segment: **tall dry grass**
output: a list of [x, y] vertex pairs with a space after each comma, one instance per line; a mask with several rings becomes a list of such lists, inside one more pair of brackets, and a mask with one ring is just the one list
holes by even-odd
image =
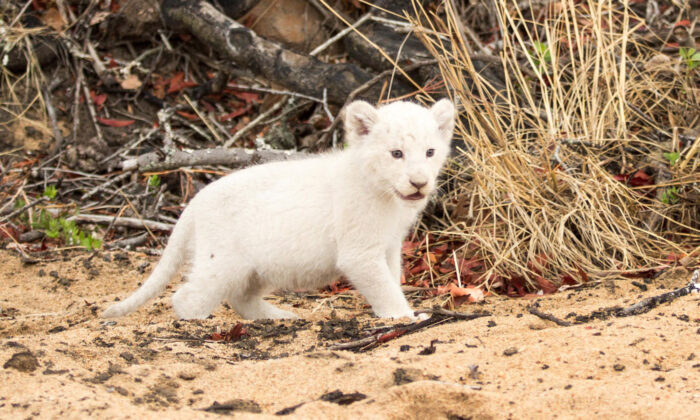
[[[556, 285], [566, 278], [580, 280], [587, 276], [616, 277], [626, 272], [650, 269], [666, 262], [669, 256], [690, 253], [700, 245], [699, 135], [692, 128], [700, 127], [700, 71], [689, 71], [676, 55], [661, 55], [637, 41], [643, 20], [616, 1], [552, 2], [533, 16], [516, 1], [490, 1], [499, 26], [501, 46], [497, 53], [506, 88], [499, 90], [477, 71], [471, 58], [476, 53], [453, 4], [447, 0], [444, 13], [433, 14], [415, 4], [415, 18], [409, 18], [438, 63], [448, 89], [462, 108], [458, 132], [465, 145], [451, 167], [442, 205], [445, 213], [437, 233], [444, 238], [465, 242], [456, 255], [468, 259], [480, 258], [486, 270], [479, 282], [491, 287], [517, 278], [539, 288], [544, 277]], [[673, 166], [662, 153], [681, 152]], [[648, 181], [639, 170], [652, 175]]]
[[[43, 132], [50, 133], [44, 100], [41, 94], [42, 88], [45, 84], [46, 80], [34, 52], [31, 35], [38, 35], [47, 31], [45, 27], [26, 29], [19, 23], [27, 9], [20, 9], [10, 2], [0, 5], [0, 125], [11, 131], [17, 127], [25, 127], [30, 126]], [[10, 71], [6, 66], [9, 61], [11, 54], [23, 54], [27, 63], [25, 71]]]

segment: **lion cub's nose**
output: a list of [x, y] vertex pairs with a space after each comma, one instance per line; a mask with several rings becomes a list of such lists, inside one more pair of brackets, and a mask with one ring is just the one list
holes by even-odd
[[410, 184], [415, 187], [415, 188], [419, 190], [426, 185], [427, 185], [427, 182], [418, 182], [410, 181]]

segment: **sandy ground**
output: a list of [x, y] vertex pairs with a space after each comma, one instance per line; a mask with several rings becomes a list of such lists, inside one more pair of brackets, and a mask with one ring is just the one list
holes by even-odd
[[[700, 295], [686, 296], [643, 315], [562, 327], [529, 314], [526, 308], [533, 300], [490, 297], [482, 304], [461, 306], [459, 311], [487, 310], [493, 316], [438, 325], [388, 342], [368, 352], [330, 351], [329, 345], [359, 337], [368, 329], [388, 323], [372, 318], [362, 300], [353, 295], [289, 294], [271, 299], [303, 316], [303, 320], [277, 322], [240, 320], [234, 312], [222, 306], [209, 320], [176, 322], [168, 298], [175, 286], [134, 314], [114, 321], [98, 318], [99, 312], [118, 297], [123, 298], [143, 281], [157, 260], [131, 252], [72, 253], [51, 262], [27, 265], [6, 251], [1, 251], [0, 264], [0, 418], [216, 418], [224, 414], [240, 418], [341, 419], [372, 418], [402, 419], [577, 418], [691, 419], [700, 413]], [[626, 306], [639, 300], [686, 284], [690, 276], [684, 269], [676, 269], [652, 281], [645, 293], [629, 282], [605, 283], [540, 298], [541, 309], [564, 319], [570, 313], [581, 315], [612, 305]], [[227, 332], [242, 321], [249, 334], [234, 342], [203, 340], [215, 332]]]

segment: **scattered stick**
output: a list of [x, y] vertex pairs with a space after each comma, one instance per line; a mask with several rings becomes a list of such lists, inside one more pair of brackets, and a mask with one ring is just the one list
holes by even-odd
[[116, 183], [132, 175], [130, 172], [125, 172], [109, 180], [102, 184], [95, 187], [89, 191], [84, 194], [81, 198], [81, 200], [85, 200], [91, 197], [98, 192], [103, 191], [110, 187]]
[[606, 319], [610, 317], [623, 317], [639, 315], [646, 313], [663, 303], [668, 303], [680, 297], [693, 293], [700, 292], [700, 282], [698, 282], [700, 275], [700, 269], [694, 271], [689, 283], [684, 287], [652, 297], [646, 298], [630, 306], [624, 308], [616, 307], [605, 308], [594, 312], [586, 316], [578, 316], [575, 323], [568, 322], [557, 318], [552, 315], [540, 311], [536, 308], [537, 304], [528, 307], [528, 311], [532, 314], [546, 320], [554, 322], [558, 325], [567, 327], [573, 325], [584, 324], [595, 319]]
[[551, 314], [545, 313], [537, 309], [537, 303], [533, 304], [535, 305], [528, 306], [528, 312], [542, 319], [550, 321], [556, 323], [557, 325], [567, 327], [573, 325], [571, 322], [565, 321], [560, 319], [556, 317]]
[[175, 169], [182, 167], [204, 165], [238, 167], [264, 162], [300, 158], [307, 155], [303, 152], [280, 150], [258, 150], [239, 148], [213, 148], [189, 151], [173, 150], [163, 158], [161, 153], [155, 152], [146, 153], [136, 158], [129, 159], [122, 162], [122, 168], [127, 171], [134, 170], [141, 172], [159, 171]]
[[58, 126], [55, 109], [53, 105], [50, 89], [49, 87], [45, 87], [42, 91], [47, 112], [52, 129], [52, 132], [54, 136], [54, 144], [51, 149], [49, 153], [50, 156], [54, 156], [61, 150], [63, 142], [63, 137], [61, 132]]
[[260, 113], [259, 115], [244, 127], [239, 130], [231, 137], [224, 143], [224, 148], [230, 148], [234, 144], [245, 134], [253, 128], [260, 124], [263, 121], [278, 110], [285, 104], [287, 103], [287, 99], [282, 99], [274, 104], [274, 105], [264, 112]]
[[697, 281], [700, 276], [700, 269], [697, 270], [695, 270], [690, 280], [689, 284], [684, 287], [659, 295], [647, 298], [637, 303], [617, 311], [616, 316], [620, 317], [638, 315], [648, 312], [657, 306], [663, 303], [668, 303], [682, 296], [684, 296], [694, 292], [700, 292], [700, 282]]
[[125, 217], [117, 217], [102, 215], [78, 214], [70, 217], [66, 220], [72, 220], [82, 222], [105, 224], [109, 224], [114, 222], [114, 225], [135, 228], [145, 228], [153, 230], [168, 231], [172, 230], [173, 224], [159, 222], [148, 220], [142, 220], [137, 218]]
[[416, 315], [425, 313], [433, 314], [430, 318], [416, 323], [408, 324], [400, 324], [388, 330], [383, 329], [367, 337], [357, 340], [344, 343], [339, 343], [329, 347], [330, 350], [350, 350], [358, 352], [364, 352], [376, 347], [381, 344], [406, 334], [410, 334], [423, 329], [432, 327], [440, 324], [462, 320], [469, 320], [492, 315], [486, 312], [473, 313], [469, 314], [450, 311], [439, 307], [435, 307], [431, 309], [423, 309], [415, 312]]
[[0, 218], [0, 223], [7, 221], [29, 209], [39, 204], [48, 200], [49, 197], [43, 196], [38, 199], [31, 202], [13, 211], [4, 217]]

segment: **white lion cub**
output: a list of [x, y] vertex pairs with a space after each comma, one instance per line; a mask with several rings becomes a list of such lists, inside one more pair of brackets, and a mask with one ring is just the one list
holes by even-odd
[[430, 108], [407, 102], [397, 102], [377, 108], [359, 100], [348, 105], [345, 115], [347, 149], [303, 160], [270, 163], [235, 172], [210, 184], [195, 196], [178, 221], [160, 261], [146, 282], [132, 296], [105, 310], [104, 317], [118, 317], [131, 312], [162, 291], [184, 262], [191, 262], [191, 269], [186, 282], [171, 298], [177, 317], [184, 319], [204, 319], [224, 300], [245, 319], [297, 317], [292, 313], [278, 308], [263, 300], [263, 296], [275, 289], [319, 288], [343, 276], [367, 299], [377, 317], [415, 317], [400, 288], [402, 240], [435, 189], [436, 179], [449, 152], [455, 117], [454, 107], [449, 100], [441, 100]]

